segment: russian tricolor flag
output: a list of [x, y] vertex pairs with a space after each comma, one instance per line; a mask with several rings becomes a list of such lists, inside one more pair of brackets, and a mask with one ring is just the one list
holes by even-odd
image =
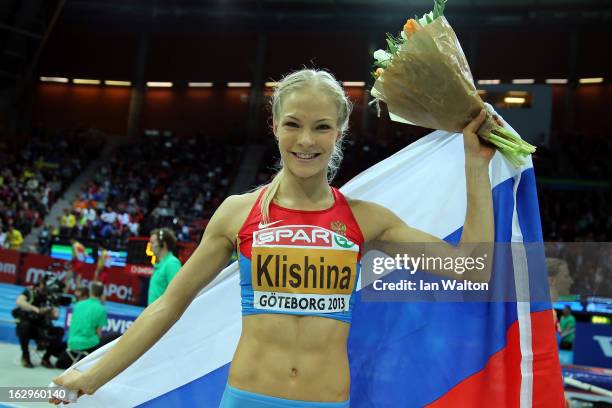
[[[352, 373], [351, 406], [356, 408], [401, 407], [431, 407], [560, 408], [565, 405], [550, 302], [433, 303], [387, 303], [359, 301], [355, 307], [348, 347]], [[237, 264], [225, 269], [214, 282], [197, 297], [174, 327], [150, 350], [125, 371], [92, 396], [80, 397], [80, 406], [102, 407], [143, 406], [149, 407], [186, 406], [217, 407], [226, 384], [229, 365], [240, 335], [241, 323], [239, 278]], [[377, 202], [394, 211], [410, 225], [450, 241], [459, 240], [466, 210], [463, 135], [436, 131], [362, 173], [342, 188], [346, 196]], [[490, 174], [495, 211], [496, 242], [541, 242], [542, 238], [533, 167], [530, 160], [521, 169], [514, 169], [498, 152], [490, 164]], [[512, 250], [513, 277], [508, 281], [521, 299], [529, 299], [530, 285], [538, 281], [546, 288], [545, 269], [529, 267], [544, 260], [543, 252], [534, 255]], [[112, 343], [78, 363], [79, 369], [86, 369], [111, 347]], [[544, 276], [533, 276], [536, 269]]]

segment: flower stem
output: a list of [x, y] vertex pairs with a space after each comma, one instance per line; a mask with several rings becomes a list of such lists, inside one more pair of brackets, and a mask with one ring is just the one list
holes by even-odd
[[500, 147], [503, 146], [509, 149], [509, 150], [516, 151], [518, 146], [514, 143], [492, 133], [490, 133], [485, 135], [486, 138], [495, 145]]

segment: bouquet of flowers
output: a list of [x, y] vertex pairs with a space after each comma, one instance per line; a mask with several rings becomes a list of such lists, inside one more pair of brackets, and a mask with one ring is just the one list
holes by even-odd
[[[443, 14], [446, 0], [435, 0], [434, 9], [421, 18], [409, 19], [398, 37], [387, 34], [387, 50], [377, 50], [374, 54], [376, 70], [374, 76], [376, 80], [371, 91], [375, 104], [382, 100], [386, 103], [392, 119], [424, 127], [459, 133], [482, 108], [484, 104], [477, 91], [466, 59], [456, 35]], [[522, 158], [534, 152], [535, 147], [524, 141], [517, 134], [499, 125], [487, 107], [488, 114], [486, 120], [477, 132], [480, 137], [494, 145], [513, 165], [519, 167], [523, 162]]]

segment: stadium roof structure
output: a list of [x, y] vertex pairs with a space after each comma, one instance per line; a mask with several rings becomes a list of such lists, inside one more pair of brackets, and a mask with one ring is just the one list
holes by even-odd
[[[213, 1], [193, 0], [134, 0], [130, 1], [114, 0], [71, 0], [67, 4], [63, 17], [74, 21], [135, 22], [154, 22], [159, 26], [178, 23], [203, 30], [231, 28], [237, 24], [258, 29], [269, 29], [293, 27], [306, 28], [318, 23], [333, 28], [365, 23], [376, 25], [385, 25], [401, 16], [424, 13], [432, 9], [433, 0], [217, 0]], [[608, 21], [612, 19], [612, 0], [449, 0], [446, 13], [455, 25], [474, 24], [531, 24], [535, 22], [549, 24], [569, 23], [576, 24], [597, 21]]]
[[[55, 24], [107, 24], [109, 31], [118, 28], [137, 30], [193, 30], [198, 31], [265, 30], [333, 30], [363, 27], [385, 29], [397, 25], [399, 16], [421, 14], [431, 9], [433, 0], [187, 0], [6, 0], [0, 2], [0, 90], [15, 81], [19, 82], [33, 73], [43, 48]], [[528, 26], [533, 24], [557, 26], [561, 24], [568, 26], [595, 24], [599, 30], [612, 30], [612, 0], [449, 0], [446, 14], [455, 27]]]
[[[361, 31], [386, 32], [391, 27], [400, 26], [407, 15], [420, 15], [431, 9], [434, 0], [160, 0], [2, 0], [0, 4], [0, 111], [11, 105], [16, 113], [27, 94], [26, 90], [32, 85], [46, 44], [55, 28], [76, 25], [114, 32], [196, 32], [200, 33], [259, 32]], [[456, 29], [485, 31], [489, 28], [506, 27], [519, 30], [549, 29], [605, 32], [607, 37], [612, 31], [612, 0], [448, 0], [446, 15]]]

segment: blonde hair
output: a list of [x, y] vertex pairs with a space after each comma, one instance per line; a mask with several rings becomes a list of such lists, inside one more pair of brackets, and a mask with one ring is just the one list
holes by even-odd
[[[327, 93], [337, 105], [338, 111], [338, 118], [337, 125], [340, 134], [335, 143], [327, 168], [327, 179], [330, 184], [336, 175], [343, 157], [342, 143], [349, 126], [349, 117], [352, 110], [352, 104], [346, 95], [342, 86], [331, 73], [322, 70], [310, 69], [303, 69], [291, 73], [282, 78], [276, 86], [270, 102], [273, 121], [275, 122], [280, 118], [282, 105], [287, 96], [293, 92], [308, 87], [317, 87]], [[264, 224], [269, 222], [269, 206], [277, 192], [284, 173], [282, 159], [279, 163], [279, 169], [268, 185], [260, 200], [260, 208]]]

